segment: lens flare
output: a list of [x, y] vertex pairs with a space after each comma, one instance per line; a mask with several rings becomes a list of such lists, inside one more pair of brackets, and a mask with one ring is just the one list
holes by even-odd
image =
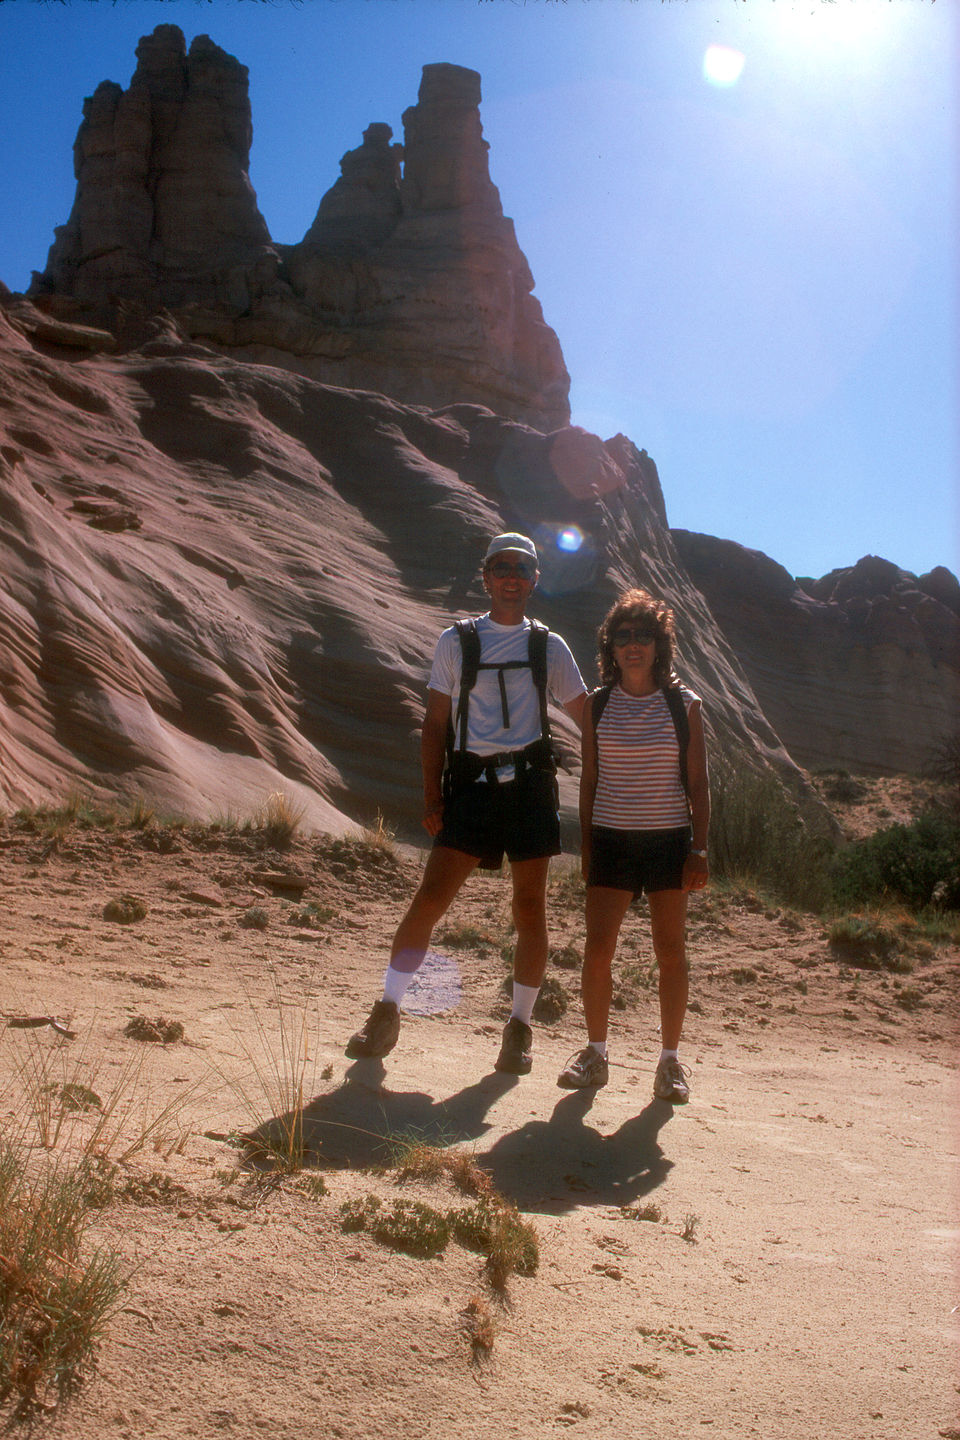
[[570, 526], [560, 531], [556, 541], [558, 549], [567, 553], [574, 553], [580, 550], [585, 538], [583, 532], [576, 526]]
[[735, 85], [740, 78], [745, 65], [745, 56], [740, 52], [730, 47], [722, 45], [710, 45], [704, 54], [703, 67], [704, 78], [710, 83], [719, 87], [729, 87]]
[[592, 585], [596, 580], [598, 557], [596, 543], [576, 524], [562, 525], [543, 523], [534, 527], [533, 534], [540, 557], [540, 576], [537, 587], [543, 594], [554, 596], [570, 593]]
[[403, 999], [402, 1008], [405, 1013], [420, 1016], [436, 1015], [454, 1009], [461, 1002], [462, 990], [459, 966], [452, 958], [432, 950], [428, 950], [414, 980]]

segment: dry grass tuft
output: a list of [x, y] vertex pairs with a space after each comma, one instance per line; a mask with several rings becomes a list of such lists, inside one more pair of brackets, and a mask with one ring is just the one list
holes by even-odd
[[302, 822], [305, 812], [305, 806], [296, 804], [283, 792], [271, 793], [255, 813], [252, 824], [253, 828], [260, 833], [268, 846], [275, 849], [285, 849], [292, 843]]
[[28, 1420], [53, 1409], [76, 1390], [94, 1364], [97, 1342], [126, 1285], [116, 1254], [100, 1249], [85, 1259], [81, 1252], [85, 1221], [92, 1202], [89, 1167], [72, 1170], [51, 1163], [32, 1173], [21, 1147], [0, 1141], [0, 1404], [10, 1407], [12, 1420]]

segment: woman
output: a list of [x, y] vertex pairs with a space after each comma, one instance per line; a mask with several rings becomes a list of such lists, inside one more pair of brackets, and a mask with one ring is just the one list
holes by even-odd
[[584, 709], [580, 810], [583, 873], [586, 884], [586, 936], [581, 987], [589, 1044], [571, 1059], [557, 1081], [562, 1088], [602, 1087], [608, 1080], [607, 1033], [612, 990], [611, 967], [622, 922], [630, 903], [644, 891], [648, 897], [653, 946], [658, 965], [662, 1050], [654, 1081], [654, 1096], [676, 1104], [689, 1100], [689, 1085], [678, 1052], [688, 995], [685, 930], [688, 891], [702, 889], [708, 879], [707, 848], [710, 797], [700, 699], [678, 683], [673, 667], [675, 636], [672, 610], [640, 588], [623, 593], [600, 626], [598, 665], [603, 684]]

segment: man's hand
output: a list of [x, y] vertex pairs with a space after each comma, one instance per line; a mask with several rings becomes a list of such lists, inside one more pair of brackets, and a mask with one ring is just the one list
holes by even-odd
[[443, 804], [441, 802], [425, 807], [422, 824], [431, 837], [435, 837], [441, 830], [443, 821]]

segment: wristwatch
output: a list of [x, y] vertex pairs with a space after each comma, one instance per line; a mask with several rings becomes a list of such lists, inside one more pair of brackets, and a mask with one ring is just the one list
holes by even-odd
[[691, 849], [688, 854], [700, 858], [707, 859], [707, 849]]

